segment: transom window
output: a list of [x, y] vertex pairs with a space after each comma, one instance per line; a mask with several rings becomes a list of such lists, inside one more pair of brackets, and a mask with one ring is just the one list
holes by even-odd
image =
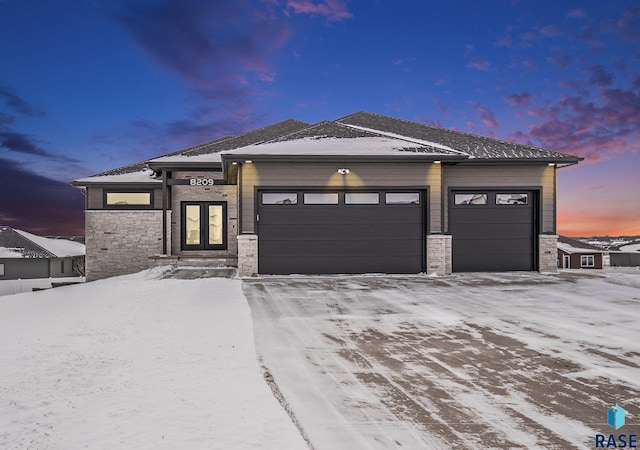
[[466, 193], [462, 194], [454, 194], [454, 201], [455, 205], [486, 205], [488, 197], [486, 193]]
[[105, 194], [105, 207], [151, 207], [152, 203], [152, 191], [136, 192], [119, 192], [107, 191]]

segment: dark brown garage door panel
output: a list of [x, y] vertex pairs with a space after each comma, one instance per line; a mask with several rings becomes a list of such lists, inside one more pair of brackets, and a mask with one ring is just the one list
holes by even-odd
[[258, 226], [259, 272], [267, 274], [285, 274], [296, 273], [319, 274], [342, 273], [417, 273], [423, 271], [424, 259], [424, 215], [423, 204], [387, 205], [382, 202], [377, 205], [345, 205], [343, 194], [338, 205], [260, 205]]
[[535, 237], [537, 233], [535, 217], [535, 209], [536, 205], [534, 192], [527, 191], [529, 202], [525, 205], [496, 205], [495, 195], [501, 191], [482, 191], [487, 193], [487, 204], [455, 205], [452, 199], [450, 203], [450, 231], [452, 235], [452, 271], [488, 271], [535, 270]]

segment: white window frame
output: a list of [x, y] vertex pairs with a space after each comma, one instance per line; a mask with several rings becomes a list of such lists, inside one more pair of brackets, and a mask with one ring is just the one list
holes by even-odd
[[594, 267], [595, 265], [595, 259], [594, 255], [581, 255], [581, 260], [580, 258], [581, 263], [581, 267]]

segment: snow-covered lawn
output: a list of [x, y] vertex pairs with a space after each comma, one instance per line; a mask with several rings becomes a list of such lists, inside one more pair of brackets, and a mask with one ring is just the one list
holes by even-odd
[[0, 448], [5, 449], [170, 449], [307, 448], [305, 443], [265, 382], [256, 358], [250, 311], [238, 280], [208, 278], [196, 280], [161, 279], [162, 271], [154, 270], [138, 274], [45, 291], [0, 297]]
[[617, 402], [628, 411], [627, 425], [617, 433], [640, 434], [640, 271], [630, 269], [605, 271], [564, 271], [558, 275], [531, 273], [485, 274], [456, 274], [446, 277], [393, 276], [385, 277], [269, 277], [245, 281], [243, 289], [252, 309], [258, 351], [308, 438], [317, 450], [341, 448], [471, 448], [593, 448], [596, 433], [615, 432], [606, 424], [607, 410]]

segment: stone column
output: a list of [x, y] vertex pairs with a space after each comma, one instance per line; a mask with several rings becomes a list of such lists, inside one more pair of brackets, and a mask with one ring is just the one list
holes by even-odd
[[539, 272], [548, 272], [555, 273], [558, 271], [557, 262], [558, 254], [557, 247], [558, 235], [544, 234], [539, 235]]
[[258, 235], [246, 235], [238, 235], [238, 272], [241, 277], [253, 276], [257, 276], [258, 272]]
[[426, 270], [427, 274], [448, 275], [452, 273], [452, 259], [451, 248], [452, 236], [443, 234], [427, 235], [426, 246], [427, 244], [426, 255]]

